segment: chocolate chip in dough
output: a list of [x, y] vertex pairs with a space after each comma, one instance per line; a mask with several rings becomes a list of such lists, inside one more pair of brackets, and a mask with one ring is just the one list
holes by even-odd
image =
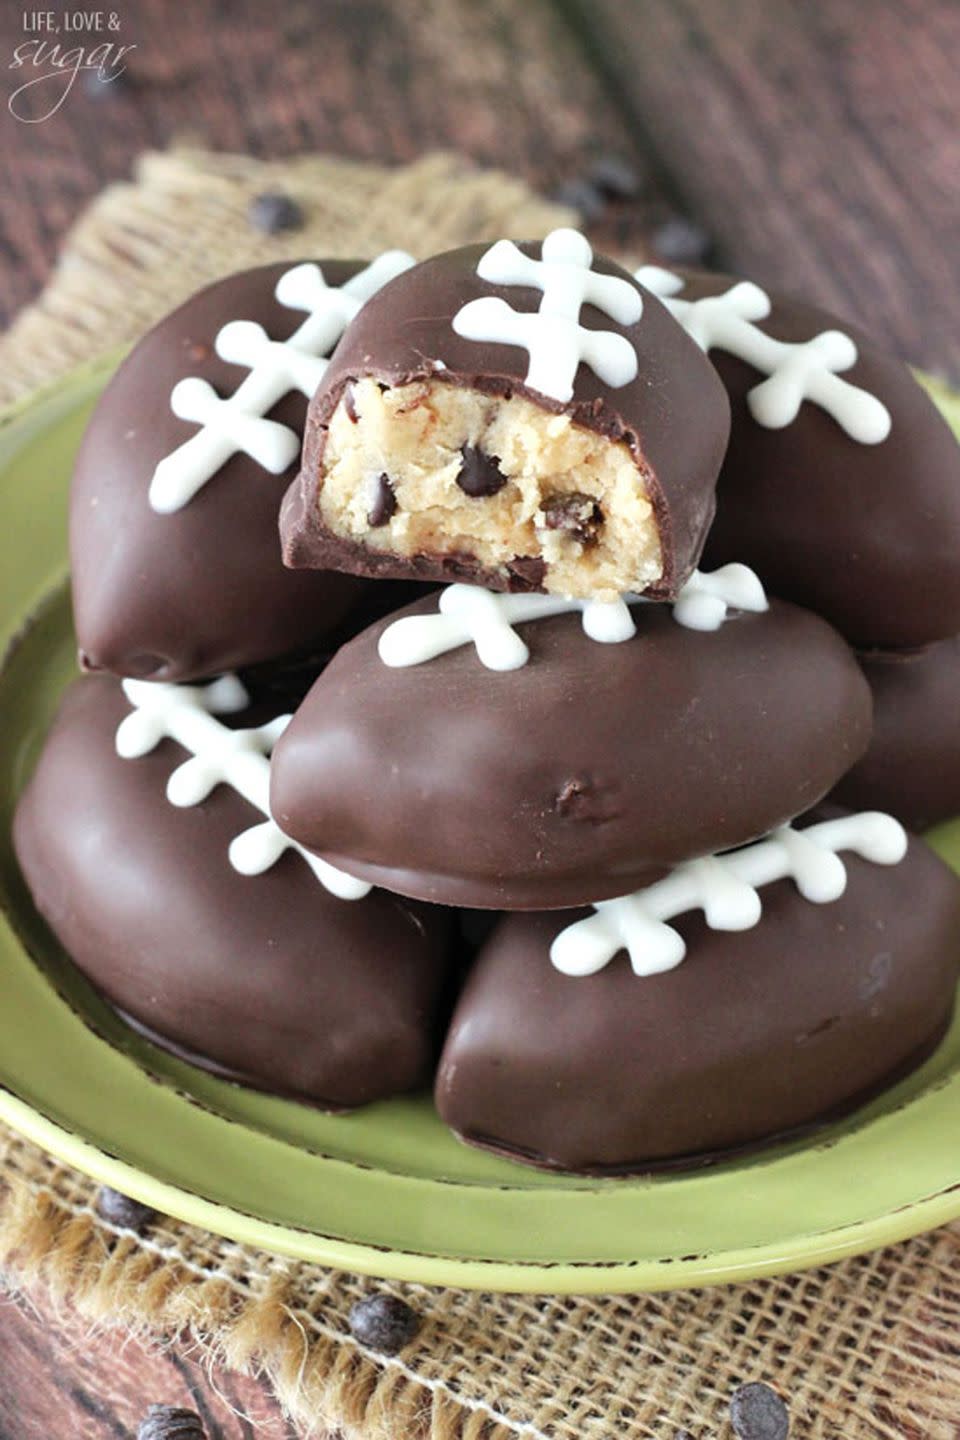
[[497, 457], [488, 455], [478, 448], [470, 445], [465, 445], [461, 448], [462, 466], [456, 483], [463, 492], [472, 498], [488, 498], [499, 492], [507, 483], [507, 478], [500, 469]]
[[367, 514], [367, 521], [371, 528], [379, 528], [387, 524], [397, 510], [397, 502], [393, 487], [389, 478], [384, 472], [370, 482], [369, 508]]
[[572, 539], [585, 546], [595, 541], [603, 524], [602, 510], [593, 497], [579, 492], [570, 492], [546, 498], [541, 505], [543, 529], [567, 532]]

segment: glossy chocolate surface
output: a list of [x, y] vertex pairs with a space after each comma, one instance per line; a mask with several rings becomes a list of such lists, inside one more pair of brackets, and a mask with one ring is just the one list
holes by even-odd
[[919, 1064], [939, 1041], [952, 1012], [960, 955], [960, 880], [918, 839], [900, 865], [886, 868], [844, 855], [849, 881], [842, 899], [820, 906], [803, 899], [789, 880], [763, 887], [763, 915], [755, 928], [734, 934], [711, 931], [700, 914], [673, 921], [688, 943], [687, 958], [671, 972], [639, 979], [623, 951], [597, 975], [570, 979], [551, 966], [548, 948], [558, 931], [585, 912], [506, 916], [480, 953], [456, 1008], [438, 1074], [435, 1097], [442, 1119], [465, 1139], [534, 1163], [577, 1171], [637, 1171], [675, 1163], [694, 1164], [796, 1130], [848, 1110]]
[[[945, 420], [905, 364], [880, 349], [862, 329], [798, 300], [773, 292], [771, 317], [757, 323], [762, 331], [784, 341], [807, 341], [824, 330], [839, 329], [855, 341], [859, 359], [842, 377], [877, 397], [888, 409], [893, 423], [888, 438], [880, 444], [861, 444], [850, 438], [828, 413], [806, 400], [794, 421], [781, 429], [764, 428], [748, 412], [746, 393], [764, 377], [749, 364], [716, 348], [709, 353], [731, 400], [732, 417], [730, 443], [717, 488], [717, 516], [704, 551], [707, 568], [737, 560], [754, 567], [768, 590], [819, 612], [857, 646], [898, 648], [928, 643], [960, 632], [960, 446]], [[687, 273], [680, 299], [695, 299], [723, 292], [737, 282], [730, 277], [694, 272]]]
[[[213, 348], [219, 329], [230, 320], [254, 320], [276, 339], [287, 339], [305, 319], [304, 312], [280, 304], [273, 296], [277, 280], [293, 263], [284, 262], [234, 274], [194, 295], [146, 335], [125, 360], [105, 390], [89, 424], [76, 461], [71, 493], [70, 542], [75, 620], [80, 652], [88, 668], [162, 680], [198, 678], [315, 647], [339, 622], [363, 590], [358, 581], [336, 573], [293, 574], [282, 563], [276, 525], [280, 502], [297, 466], [274, 476], [241, 451], [231, 457], [186, 506], [171, 514], [157, 514], [148, 503], [148, 490], [157, 463], [198, 431], [198, 425], [176, 418], [170, 406], [171, 389], [184, 377], [197, 376], [209, 382], [221, 397], [233, 393], [250, 371], [220, 359]], [[293, 391], [275, 405], [269, 416], [301, 434], [308, 401]], [[360, 261], [320, 262], [329, 284], [341, 284], [363, 266]]]
[[917, 831], [960, 814], [960, 635], [917, 652], [868, 654], [858, 657], [874, 696], [874, 732], [868, 751], [838, 785], [835, 797], [843, 803], [858, 808], [886, 809]]
[[115, 729], [130, 708], [116, 679], [100, 676], [80, 679], [69, 689], [15, 817], [16, 852], [36, 905], [78, 967], [112, 1005], [170, 1048], [209, 1068], [266, 1089], [299, 1096], [332, 1108], [350, 1107], [428, 1084], [440, 1036], [449, 973], [447, 913], [377, 892], [355, 903], [336, 899], [321, 886], [301, 857], [290, 851], [261, 876], [242, 876], [229, 865], [230, 839], [263, 817], [223, 784], [198, 806], [177, 809], [164, 798], [168, 776], [187, 753], [168, 739], [141, 759], [123, 760], [115, 753]]
[[[695, 632], [676, 623], [668, 606], [634, 606], [637, 635], [622, 644], [600, 644], [585, 636], [578, 613], [517, 626], [532, 655], [526, 667], [507, 673], [490, 672], [469, 645], [408, 669], [389, 669], [376, 652], [384, 620], [341, 649], [307, 696], [273, 755], [273, 813], [284, 830], [343, 869], [404, 894], [451, 904], [502, 909], [563, 907], [626, 893], [677, 861], [748, 841], [817, 803], [864, 751], [870, 735], [870, 691], [848, 647], [824, 620], [776, 600], [767, 614], [732, 616], [716, 633]], [[430, 596], [400, 614], [432, 614], [438, 602]]]

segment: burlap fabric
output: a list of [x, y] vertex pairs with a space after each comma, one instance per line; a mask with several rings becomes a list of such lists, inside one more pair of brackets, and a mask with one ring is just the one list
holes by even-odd
[[[817, 1440], [955, 1440], [960, 1432], [960, 1230], [954, 1226], [865, 1258], [784, 1279], [675, 1295], [593, 1298], [520, 1297], [407, 1287], [402, 1291], [427, 1318], [422, 1334], [400, 1359], [384, 1360], [362, 1350], [348, 1335], [347, 1312], [372, 1282], [268, 1256], [172, 1221], [160, 1221], [145, 1239], [114, 1231], [93, 1215], [94, 1186], [17, 1137], [0, 1128], [0, 1265], [10, 1289], [42, 1287], [92, 1321], [160, 1338], [190, 1332], [209, 1355], [266, 1375], [303, 1433], [325, 1428], [365, 1440], [504, 1440], [511, 1435], [567, 1440], [672, 1439], [682, 1427], [702, 1438], [727, 1436], [727, 1399], [738, 1383], [765, 1378], [789, 1398], [794, 1436]], [[364, 255], [398, 243], [417, 253], [506, 232], [536, 234], [569, 217], [504, 175], [472, 172], [451, 156], [431, 156], [399, 172], [313, 157], [277, 165], [181, 151], [144, 157], [135, 184], [112, 187], [97, 201], [69, 238], [60, 267], [46, 293], [0, 341], [0, 399], [10, 399], [110, 345], [133, 337], [180, 297], [221, 272], [278, 256], [316, 253]], [[279, 188], [303, 200], [307, 229], [272, 240], [256, 234], [244, 220], [250, 195]]]

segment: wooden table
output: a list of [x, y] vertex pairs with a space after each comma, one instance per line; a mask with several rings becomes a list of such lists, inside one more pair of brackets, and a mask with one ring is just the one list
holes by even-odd
[[[8, 317], [41, 288], [69, 222], [106, 182], [126, 176], [138, 151], [188, 137], [210, 146], [276, 157], [308, 148], [400, 162], [432, 147], [456, 147], [482, 162], [514, 168], [548, 193], [560, 189], [596, 208], [598, 176], [611, 194], [589, 225], [595, 240], [619, 246], [649, 245], [665, 259], [701, 257], [768, 283], [786, 285], [859, 318], [907, 358], [960, 380], [960, 145], [955, 64], [960, 48], [960, 6], [950, 0], [517, 0], [235, 0], [138, 0], [120, 7], [121, 43], [135, 44], [124, 80], [103, 87], [80, 78], [55, 114], [33, 125], [0, 110], [0, 316]], [[0, 1440], [125, 1440], [135, 1434], [138, 1408], [153, 1400], [196, 1407], [214, 1440], [252, 1439], [287, 1440], [292, 1434], [264, 1387], [218, 1371], [212, 1383], [195, 1361], [129, 1344], [118, 1361], [110, 1339], [89, 1340], [29, 1305], [0, 1302]], [[24, 35], [21, 5], [9, 1], [0, 10], [0, 54], [8, 97], [25, 72], [5, 69]], [[41, 86], [20, 101], [27, 114], [39, 115], [54, 97]]]
[[[457, 147], [477, 159], [516, 169], [545, 190], [580, 181], [597, 156], [619, 155], [636, 175], [638, 194], [613, 205], [592, 227], [597, 239], [631, 244], [660, 234], [668, 251], [711, 244], [710, 260], [765, 282], [789, 286], [857, 318], [913, 361], [960, 380], [960, 146], [956, 57], [960, 50], [960, 5], [951, 0], [556, 0], [192, 0], [130, 0], [119, 7], [120, 43], [136, 45], [122, 81], [103, 87], [82, 76], [54, 116], [28, 125], [0, 110], [0, 316], [8, 316], [41, 287], [69, 221], [104, 183], [127, 174], [136, 152], [187, 135], [211, 146], [275, 156], [311, 148], [399, 162], [433, 146]], [[0, 66], [8, 96], [29, 71], [5, 69], [24, 35], [21, 2], [0, 6]], [[40, 85], [18, 105], [40, 115], [57, 93]]]

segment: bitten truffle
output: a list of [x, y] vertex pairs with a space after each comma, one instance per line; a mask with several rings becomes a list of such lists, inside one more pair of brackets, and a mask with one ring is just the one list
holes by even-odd
[[473, 245], [429, 259], [387, 285], [351, 324], [313, 401], [307, 421], [302, 471], [285, 498], [281, 521], [285, 560], [294, 567], [329, 566], [364, 575], [470, 580], [489, 589], [606, 598], [630, 591], [657, 598], [675, 595], [697, 563], [714, 510], [714, 488], [728, 434], [728, 402], [712, 368], [660, 303], [614, 263], [593, 255], [582, 235], [558, 230], [540, 244]]

